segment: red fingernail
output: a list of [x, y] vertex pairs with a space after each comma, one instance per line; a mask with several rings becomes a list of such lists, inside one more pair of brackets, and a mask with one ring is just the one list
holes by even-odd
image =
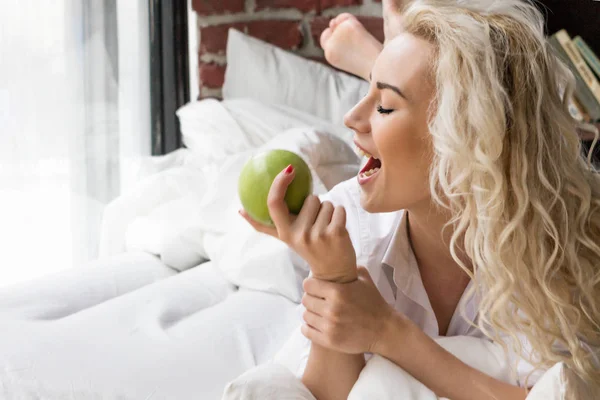
[[289, 174], [288, 175], [292, 173], [294, 169], [292, 165], [291, 164], [286, 168], [285, 173], [285, 174]]

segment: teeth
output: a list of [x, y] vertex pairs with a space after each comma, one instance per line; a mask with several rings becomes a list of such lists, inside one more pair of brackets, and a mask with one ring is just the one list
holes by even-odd
[[370, 170], [369, 170], [362, 173], [361, 175], [365, 177], [369, 177], [371, 176], [380, 170], [380, 168], [375, 168]]
[[363, 157], [369, 158], [373, 157], [372, 156], [361, 149], [359, 147], [355, 146], [355, 150], [357, 154]]

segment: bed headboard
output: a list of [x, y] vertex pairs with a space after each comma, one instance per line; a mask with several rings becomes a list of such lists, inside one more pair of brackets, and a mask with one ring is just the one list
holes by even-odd
[[198, 58], [198, 67], [200, 91], [200, 97], [221, 97], [221, 88], [223, 84], [226, 62], [225, 52], [227, 41], [228, 29], [232, 27], [253, 36], [305, 57], [324, 62], [323, 51], [319, 45], [320, 34], [327, 26], [332, 17], [343, 12], [349, 12], [357, 16], [370, 32], [383, 41], [383, 22], [381, 16], [381, 0], [193, 0], [193, 10], [198, 14], [199, 43]]

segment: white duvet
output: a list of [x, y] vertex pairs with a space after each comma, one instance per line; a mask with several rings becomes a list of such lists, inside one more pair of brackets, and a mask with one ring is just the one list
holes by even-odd
[[[21, 286], [0, 291], [0, 398], [155, 399], [219, 399], [226, 384], [254, 366], [271, 361], [301, 322], [296, 306], [302, 295], [301, 281], [308, 275], [307, 265], [279, 241], [255, 232], [238, 216], [237, 179], [243, 164], [255, 152], [273, 148], [282, 148], [296, 152], [307, 161], [313, 174], [315, 194], [322, 194], [338, 183], [356, 175], [360, 162], [350, 146], [350, 131], [284, 107], [264, 105], [250, 100], [232, 100], [221, 102], [207, 100], [185, 106], [179, 113], [186, 148], [152, 163], [157, 172], [145, 178], [109, 206], [105, 212], [101, 245], [102, 259], [92, 265]], [[373, 381], [364, 378], [360, 387], [368, 393]]]
[[[208, 259], [215, 260], [232, 282], [240, 286], [245, 278], [252, 281], [251, 288], [266, 289], [268, 285], [280, 286], [272, 291], [297, 300], [299, 288], [291, 288], [290, 283], [296, 281], [290, 276], [282, 276], [267, 283], [270, 274], [250, 276], [245, 261], [252, 262], [258, 253], [282, 254], [282, 245], [272, 239], [255, 234], [237, 213], [240, 203], [237, 194], [237, 179], [244, 164], [254, 153], [270, 149], [286, 149], [299, 154], [308, 164], [312, 171], [315, 194], [323, 194], [336, 184], [355, 175], [359, 167], [359, 161], [350, 144], [351, 135], [348, 130], [311, 116], [283, 107], [269, 106], [250, 100], [237, 100], [220, 102], [209, 100], [190, 104], [179, 111], [184, 142], [188, 148], [176, 155], [177, 164], [146, 179], [107, 208], [105, 215], [105, 228], [102, 237], [103, 255], [117, 254], [124, 250], [141, 250], [159, 256], [164, 263], [180, 271], [193, 267]], [[287, 275], [291, 270], [282, 265], [276, 270]], [[252, 269], [252, 274], [258, 273], [258, 269]], [[235, 242], [237, 248], [230, 252]]]

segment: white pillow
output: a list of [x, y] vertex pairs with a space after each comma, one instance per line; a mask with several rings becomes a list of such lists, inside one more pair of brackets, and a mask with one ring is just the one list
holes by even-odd
[[267, 43], [230, 28], [227, 49], [227, 66], [223, 91], [223, 99], [244, 98], [252, 98], [268, 104], [284, 105], [325, 119], [335, 124], [343, 125], [343, 117], [367, 93], [368, 83], [360, 79], [338, 71], [323, 64], [306, 59]]
[[263, 145], [280, 133], [293, 128], [308, 127], [333, 134], [351, 145], [354, 134], [351, 130], [340, 124], [334, 124], [322, 118], [282, 105], [267, 104], [251, 98], [239, 98], [228, 100], [219, 101], [212, 99], [191, 102], [178, 109], [177, 113], [185, 146], [192, 151], [194, 155], [201, 158], [205, 164], [210, 162], [222, 160], [226, 156], [243, 152]]
[[[348, 396], [348, 400], [363, 400], [367, 399], [388, 400], [402, 399], [407, 400], [437, 400], [435, 393], [391, 361], [379, 355], [375, 355], [368, 360], [357, 381]], [[310, 400], [316, 400], [286, 364], [274, 360], [270, 363], [265, 364], [250, 370], [231, 382], [226, 386], [222, 400], [255, 400], [267, 398]], [[444, 348], [467, 364], [497, 379], [512, 384], [516, 383], [511, 378], [510, 367], [500, 346], [492, 343], [485, 339], [461, 336], [454, 337], [441, 337], [434, 340]], [[276, 396], [269, 397], [268, 393]]]
[[[347, 400], [355, 400], [372, 398], [380, 400], [404, 399], [411, 400], [437, 400], [435, 393], [391, 361], [376, 354], [368, 362], [362, 371]], [[440, 337], [435, 339], [437, 343], [469, 366], [485, 373], [494, 378], [510, 384], [516, 384], [515, 380], [511, 378], [510, 364], [506, 361], [502, 347], [485, 339], [462, 336], [454, 337]]]

